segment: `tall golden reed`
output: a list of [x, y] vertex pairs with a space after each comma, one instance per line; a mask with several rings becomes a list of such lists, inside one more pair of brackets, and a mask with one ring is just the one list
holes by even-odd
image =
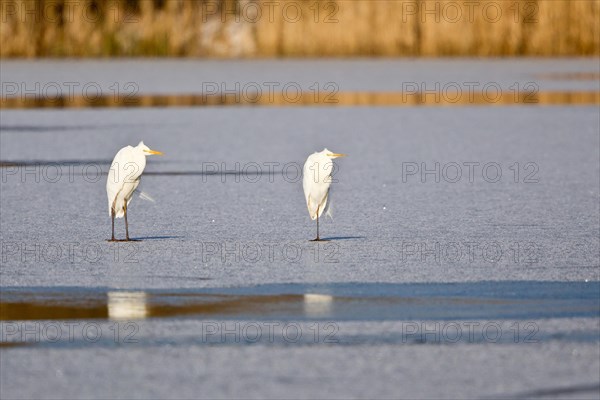
[[600, 0], [125, 0], [0, 0], [0, 57], [84, 57], [139, 56], [244, 57], [397, 56], [576, 56], [600, 54]]

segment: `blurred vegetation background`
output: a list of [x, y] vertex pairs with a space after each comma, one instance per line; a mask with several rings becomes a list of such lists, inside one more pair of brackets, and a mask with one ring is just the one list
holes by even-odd
[[600, 0], [290, 0], [125, 0], [121, 1], [77, 0], [0, 0], [0, 56], [4, 58], [21, 57], [79, 57], [156, 56], [237, 58], [270, 57], [418, 56], [579, 56], [600, 54]]

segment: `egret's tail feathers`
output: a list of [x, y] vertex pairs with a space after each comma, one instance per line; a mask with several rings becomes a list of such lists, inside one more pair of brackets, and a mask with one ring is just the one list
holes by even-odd
[[321, 209], [315, 209], [313, 210], [309, 209], [309, 213], [311, 220], [316, 220], [317, 218], [317, 213], [319, 218], [321, 218], [323, 214], [324, 214], [329, 217], [333, 220], [333, 214], [332, 216], [331, 206], [327, 206], [325, 212]]
[[112, 216], [112, 211], [114, 208], [115, 212], [115, 218], [120, 218], [124, 217], [124, 203], [122, 199], [116, 198], [113, 203], [109, 205], [109, 215]]
[[[124, 215], [124, 211], [125, 210], [121, 209], [115, 213], [115, 218], [122, 218]], [[112, 217], [112, 209], [110, 206], [108, 212], [110, 217]]]
[[327, 208], [326, 213], [325, 215], [327, 216], [332, 220], [333, 220], [332, 207], [331, 203], [330, 202]]
[[324, 211], [317, 208], [316, 207], [311, 209], [309, 206], [308, 212], [309, 210], [309, 215], [311, 219], [312, 220], [316, 220], [318, 215], [320, 217]]
[[155, 203], [155, 201], [149, 194], [142, 191], [139, 192], [139, 197], [140, 199], [149, 201], [153, 203]]

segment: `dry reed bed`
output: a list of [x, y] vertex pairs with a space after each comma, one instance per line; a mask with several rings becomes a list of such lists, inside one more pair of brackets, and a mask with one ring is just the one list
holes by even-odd
[[0, 0], [0, 57], [186, 56], [207, 57], [414, 56], [571, 56], [600, 54], [600, 0], [280, 0], [140, 0], [118, 1], [68, 0]]

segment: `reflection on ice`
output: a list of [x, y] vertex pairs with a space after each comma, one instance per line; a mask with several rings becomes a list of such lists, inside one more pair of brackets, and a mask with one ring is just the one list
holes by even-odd
[[303, 304], [304, 308], [304, 314], [308, 317], [320, 317], [324, 316], [331, 315], [332, 308], [334, 299], [333, 296], [320, 294], [309, 294], [304, 294], [304, 300]]
[[324, 287], [289, 285], [272, 287], [268, 285], [258, 287], [210, 289], [185, 291], [123, 290], [98, 291], [81, 288], [56, 289], [2, 288], [0, 295], [0, 321], [91, 319], [111, 320], [178, 317], [212, 319], [280, 320], [309, 319], [364, 320], [411, 320], [417, 317], [424, 320], [445, 319], [521, 318], [548, 318], [597, 317], [599, 312], [598, 298], [599, 282], [508, 282], [499, 282], [415, 284], [346, 283], [328, 284]]
[[284, 94], [267, 96], [262, 96], [258, 93], [216, 93], [210, 96], [205, 93], [191, 94], [150, 94], [135, 96], [118, 96], [108, 95], [91, 98], [83, 96], [60, 96], [49, 98], [42, 96], [1, 96], [0, 101], [0, 108], [11, 109], [56, 108], [137, 107], [191, 107], [224, 106], [296, 107], [311, 106], [329, 107], [344, 106], [424, 106], [428, 107], [447, 106], [552, 105], [595, 105], [600, 103], [600, 92], [591, 90], [541, 91], [537, 84], [533, 83], [523, 91], [492, 89], [493, 93], [482, 90], [475, 90], [470, 86], [451, 86], [452, 82], [444, 87], [452, 90], [441, 90], [430, 92], [417, 90], [417, 86], [412, 86], [405, 91], [380, 92], [364, 91], [348, 91], [332, 93], [324, 92], [311, 92], [301, 93], [292, 100]]
[[108, 315], [109, 319], [142, 319], [148, 317], [147, 298], [146, 293], [141, 291], [136, 292], [116, 291], [106, 293], [108, 296]]

